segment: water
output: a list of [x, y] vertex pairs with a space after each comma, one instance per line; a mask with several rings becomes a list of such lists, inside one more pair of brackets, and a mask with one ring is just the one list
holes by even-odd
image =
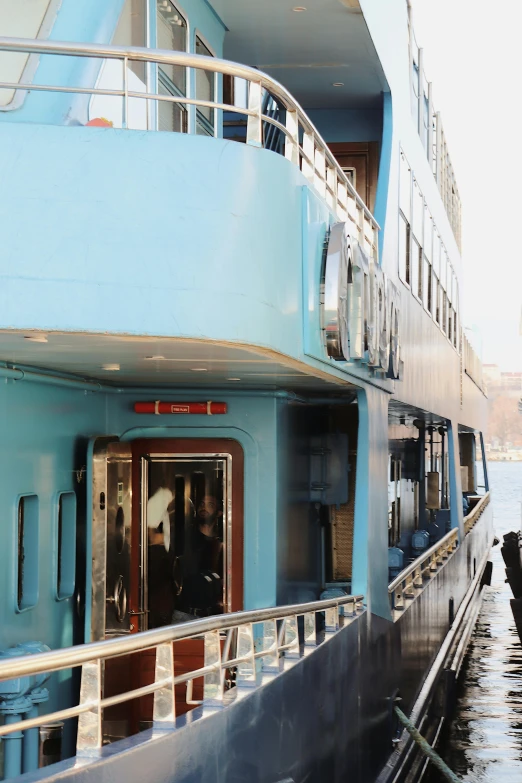
[[[466, 781], [479, 781], [483, 783], [509, 783], [522, 781], [522, 648], [517, 635], [509, 603], [512, 593], [505, 581], [504, 565], [499, 545], [492, 550], [493, 571], [492, 586], [485, 589], [482, 608], [462, 671], [458, 692], [458, 705], [454, 716], [443, 731], [439, 752], [451, 769]], [[520, 530], [522, 486], [522, 463], [491, 463], [489, 469], [496, 534], [500, 540], [505, 532]], [[441, 776], [432, 768], [427, 776], [430, 783], [439, 783]]]

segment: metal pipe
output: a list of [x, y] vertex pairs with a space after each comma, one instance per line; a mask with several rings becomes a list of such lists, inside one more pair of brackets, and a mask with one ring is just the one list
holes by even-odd
[[[281, 102], [286, 110], [297, 111], [302, 125], [308, 134], [313, 133], [315, 141], [328, 161], [336, 170], [341, 181], [345, 184], [350, 195], [371, 222], [379, 229], [378, 225], [370, 211], [340, 167], [324, 140], [302, 108], [288, 91], [278, 82], [263, 72], [250, 67], [218, 58], [188, 53], [142, 47], [123, 47], [119, 46], [25, 39], [1, 36], [0, 41], [0, 51], [101, 58], [108, 59], [126, 60], [169, 65], [176, 65], [230, 75], [259, 85], [270, 93]], [[149, 98], [153, 97], [144, 93], [141, 97]]]
[[[24, 731], [22, 756], [23, 772], [31, 772], [38, 769], [39, 744], [39, 732], [38, 728], [32, 728]], [[26, 719], [33, 719], [38, 717], [38, 707], [34, 704], [31, 709], [26, 713]]]
[[[7, 734], [3, 739], [4, 743], [4, 779], [8, 779], [19, 776], [22, 772], [22, 743], [23, 735], [21, 731], [15, 731], [11, 734]], [[17, 723], [21, 720], [21, 715], [15, 714], [7, 714], [5, 717], [5, 726]]]
[[120, 392], [120, 388], [105, 386], [99, 382], [90, 381], [80, 378], [77, 379], [42, 373], [35, 372], [31, 370], [23, 369], [16, 367], [11, 368], [4, 366], [0, 366], [0, 377], [17, 381], [21, 381], [28, 380], [39, 383], [60, 386], [68, 388], [74, 388], [79, 390], [101, 392]]
[[187, 622], [117, 638], [25, 656], [0, 662], [0, 682], [25, 675], [73, 668], [89, 661], [128, 654], [167, 643], [197, 636], [213, 630], [226, 630], [240, 625], [284, 618], [288, 616], [320, 611], [353, 603], [354, 609], [363, 602], [364, 595], [355, 595], [299, 604], [230, 613]]

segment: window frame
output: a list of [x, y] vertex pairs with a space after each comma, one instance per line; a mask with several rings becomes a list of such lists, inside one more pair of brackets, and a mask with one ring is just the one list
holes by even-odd
[[[15, 612], [21, 613], [31, 610], [37, 606], [39, 598], [39, 539], [40, 517], [40, 505], [39, 496], [35, 493], [23, 493], [17, 496], [15, 506], [15, 531], [14, 584]], [[32, 501], [33, 508], [31, 510], [33, 516], [32, 520], [27, 519], [29, 509], [25, 509], [26, 499]], [[31, 546], [27, 548], [25, 541], [26, 536], [32, 533], [32, 537], [30, 542]], [[29, 521], [35, 529], [27, 533]], [[21, 518], [22, 520], [22, 534], [20, 535]], [[20, 563], [22, 563], [22, 571], [20, 575]], [[19, 544], [22, 539], [22, 548]]]
[[[198, 39], [211, 55], [209, 56], [216, 58], [217, 55], [214, 49], [208, 42], [208, 41], [198, 28], [195, 28], [194, 32], [193, 47], [195, 54]], [[214, 89], [214, 102], [218, 102], [219, 92], [219, 82], [218, 75], [215, 71], [213, 75]], [[217, 109], [213, 109], [214, 114], [213, 119], [213, 133], [208, 135], [215, 138], [217, 137], [218, 122], [217, 121]], [[196, 69], [194, 69], [194, 97], [197, 98], [197, 78]], [[198, 121], [198, 108], [196, 105], [195, 110], [195, 120], [196, 126]], [[204, 122], [208, 122], [204, 117]]]
[[[190, 68], [185, 66], [185, 92], [183, 93], [171, 80], [166, 73], [163, 73], [163, 79], [160, 75], [161, 69], [159, 63], [154, 66], [155, 75], [154, 73], [155, 92], [159, 94], [160, 84], [168, 92], [174, 96], [179, 97], [192, 98], [192, 93], [190, 75]], [[188, 13], [186, 13], [176, 0], [167, 0], [183, 20], [185, 24], [185, 48], [183, 51], [190, 54], [192, 36]], [[152, 15], [154, 16], [153, 39], [151, 42], [151, 48], [158, 48], [158, 0], [152, 0], [150, 4], [149, 20]], [[171, 132], [191, 133], [191, 123], [189, 105], [181, 103], [171, 104], [173, 107], [177, 105], [182, 113], [182, 130]], [[155, 113], [155, 122], [156, 130], [159, 131], [159, 106], [156, 106]], [[156, 104], [160, 103], [156, 100]]]

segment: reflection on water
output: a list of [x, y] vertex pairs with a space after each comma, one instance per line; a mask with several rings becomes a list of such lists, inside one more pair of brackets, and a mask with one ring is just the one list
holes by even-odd
[[[512, 593], [505, 580], [504, 565], [499, 546], [492, 550], [493, 575], [491, 588], [485, 588], [482, 608], [462, 672], [458, 695], [459, 699], [454, 719], [445, 727], [439, 751], [452, 770], [467, 781], [505, 783], [522, 780], [522, 649], [516, 631], [509, 603]], [[497, 536], [501, 539], [505, 532], [520, 529], [522, 484], [522, 463], [494, 463], [489, 465], [489, 474]], [[431, 769], [428, 776], [430, 782], [437, 783], [440, 779], [435, 770]]]

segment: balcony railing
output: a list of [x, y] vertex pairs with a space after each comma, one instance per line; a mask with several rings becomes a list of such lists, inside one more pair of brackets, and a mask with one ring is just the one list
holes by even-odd
[[463, 354], [464, 368], [465, 372], [475, 384], [483, 392], [485, 392], [483, 373], [482, 362], [465, 333], [462, 333]]
[[[283, 86], [266, 74], [244, 65], [208, 56], [154, 49], [35, 40], [0, 37], [0, 51], [67, 57], [79, 57], [119, 61], [122, 66], [122, 84], [116, 89], [49, 84], [0, 81], [0, 88], [18, 91], [37, 91], [111, 97], [121, 99], [121, 124], [124, 129], [128, 126], [129, 100], [142, 99], [158, 106], [161, 102], [243, 115], [247, 119], [246, 144], [257, 147], [267, 147], [268, 128], [279, 131], [285, 140], [281, 150], [287, 159], [300, 168], [305, 177], [327, 204], [338, 219], [352, 224], [352, 232], [370, 256], [377, 260], [378, 249], [378, 225], [364, 202], [357, 193], [316, 128], [301, 107]], [[151, 66], [180, 66], [228, 76], [244, 80], [247, 85], [247, 103], [245, 107], [183, 95], [166, 94], [155, 91], [155, 87], [143, 85], [144, 90], [132, 90], [129, 81], [129, 63], [144, 62]], [[263, 107], [267, 105], [265, 97], [269, 95], [282, 111], [264, 113]], [[154, 122], [148, 126], [154, 130]]]
[[482, 514], [490, 501], [490, 495], [488, 491], [479, 501], [468, 515], [464, 517], [464, 527], [466, 536], [469, 532], [470, 533], [482, 515]]
[[408, 566], [390, 583], [388, 590], [392, 610], [405, 610], [407, 600], [413, 600], [435, 576], [458, 547], [458, 529], [454, 528], [440, 540]]
[[[251, 691], [287, 669], [363, 612], [363, 596], [357, 595], [280, 607], [224, 614], [94, 643], [0, 661], [0, 682], [15, 681], [11, 691], [15, 696], [20, 683], [39, 675], [82, 666], [80, 699], [76, 705], [56, 712], [9, 723], [0, 727], [0, 737], [34, 728], [52, 722], [78, 718], [77, 755], [95, 756], [102, 746], [103, 709], [153, 694], [154, 699], [153, 728], [175, 728], [176, 716], [175, 685], [187, 683], [187, 704], [201, 704], [203, 716], [206, 709], [213, 711], [230, 705], [246, 687]], [[119, 656], [139, 653], [151, 649], [155, 651], [155, 675], [152, 683], [108, 697], [103, 696], [103, 677], [104, 663]], [[197, 638], [203, 639], [204, 666], [176, 675], [174, 669], [175, 648], [172, 643]], [[203, 698], [200, 703], [192, 700], [192, 682], [197, 679], [203, 679]], [[231, 672], [235, 674], [234, 686], [230, 688]]]

